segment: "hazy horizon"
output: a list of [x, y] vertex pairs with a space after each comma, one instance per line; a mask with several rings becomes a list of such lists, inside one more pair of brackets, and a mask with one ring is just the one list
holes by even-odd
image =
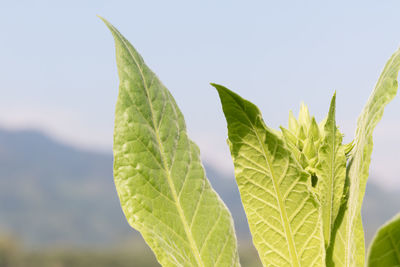
[[[345, 135], [345, 142], [351, 141], [357, 117], [371, 92], [386, 61], [400, 44], [400, 18], [398, 14], [400, 2], [393, 0], [383, 2], [369, 1], [339, 1], [324, 3], [314, 0], [297, 3], [288, 3], [269, 1], [204, 1], [200, 3], [190, 3], [183, 1], [155, 1], [135, 2], [113, 1], [71, 1], [57, 4], [49, 0], [4, 2], [0, 11], [0, 20], [3, 30], [0, 40], [0, 69], [2, 73], [0, 107], [0, 126], [13, 129], [34, 128], [44, 131], [57, 139], [75, 146], [102, 151], [112, 151], [113, 116], [118, 86], [113, 40], [110, 33], [96, 15], [102, 15], [117, 27], [132, 43], [173, 94], [186, 119], [190, 136], [199, 145], [204, 159], [213, 163], [227, 173], [232, 173], [232, 165], [226, 141], [226, 126], [217, 94], [208, 82], [222, 83], [258, 105], [263, 112], [266, 123], [273, 128], [286, 124], [289, 110], [297, 112], [301, 102], [305, 102], [319, 121], [326, 115], [332, 92], [337, 91], [337, 121]], [[387, 188], [400, 188], [398, 157], [400, 159], [400, 101], [398, 96], [388, 106], [382, 121], [375, 132], [371, 176], [373, 181]]]

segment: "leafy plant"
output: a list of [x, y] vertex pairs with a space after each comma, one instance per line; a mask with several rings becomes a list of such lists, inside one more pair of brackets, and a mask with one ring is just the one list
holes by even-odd
[[[400, 69], [400, 49], [389, 60], [358, 120], [354, 141], [349, 144], [342, 144], [342, 135], [337, 127], [335, 117], [336, 95], [332, 98], [326, 119], [319, 123], [310, 115], [307, 107], [302, 104], [298, 120], [290, 112], [288, 129], [281, 127], [280, 131], [269, 128], [264, 122], [260, 111], [256, 106], [223, 86], [212, 84], [218, 90], [228, 127], [228, 140], [235, 168], [235, 176], [256, 249], [264, 266], [364, 266], [364, 237], [361, 219], [361, 207], [366, 185], [372, 150], [372, 133], [383, 114], [384, 108], [394, 97], [397, 91], [397, 76]], [[120, 85], [115, 115], [114, 148], [114, 177], [122, 208], [130, 225], [140, 232], [162, 266], [240, 266], [232, 218], [228, 210], [208, 181], [199, 157], [199, 149], [187, 136], [184, 119], [171, 94], [149, 68], [131, 44], [109, 23], [103, 19], [114, 36]], [[400, 226], [398, 217], [379, 231], [370, 249], [367, 266], [400, 266]]]

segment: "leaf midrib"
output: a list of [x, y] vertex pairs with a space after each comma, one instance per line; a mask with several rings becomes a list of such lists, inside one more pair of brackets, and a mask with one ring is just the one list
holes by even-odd
[[278, 184], [277, 186], [277, 181], [272, 165], [271, 160], [266, 153], [264, 145], [261, 141], [260, 137], [256, 128], [252, 125], [258, 141], [262, 149], [263, 155], [272, 177], [273, 184], [275, 192], [277, 196], [278, 203], [281, 213], [281, 217], [284, 227], [286, 238], [288, 242], [289, 252], [291, 256], [292, 260], [293, 267], [299, 267], [300, 265], [298, 258], [297, 253], [294, 242], [285, 206], [284, 206], [281, 193]]
[[336, 123], [335, 116], [333, 116], [331, 124], [332, 136], [332, 147], [331, 154], [332, 152], [331, 163], [331, 175], [330, 179], [331, 185], [328, 191], [329, 193], [328, 197], [329, 201], [328, 206], [329, 207], [328, 212], [329, 210], [327, 217], [328, 215], [329, 224], [325, 227], [327, 227], [327, 232], [328, 240], [325, 242], [329, 244], [331, 236], [331, 230], [333, 223], [332, 213], [334, 197], [333, 190], [334, 186], [335, 168], [336, 152], [335, 154], [336, 140]]
[[174, 201], [184, 228], [187, 237], [194, 256], [198, 265], [202, 267], [205, 267], [204, 263], [202, 262], [201, 257], [196, 244], [193, 237], [190, 232], [189, 226], [187, 222], [182, 208], [179, 201], [178, 196], [165, 160], [165, 156], [164, 150], [159, 134], [158, 130], [155, 126], [154, 111], [151, 101], [149, 99], [149, 92], [144, 76], [143, 72], [139, 64], [124, 40], [120, 35], [120, 33], [111, 25], [109, 25], [113, 30], [129, 53], [133, 60], [139, 70], [143, 83], [146, 93], [146, 99], [149, 105], [153, 124], [156, 137], [158, 144], [160, 148], [161, 155], [161, 159], [164, 170], [166, 172], [168, 184], [172, 193]]
[[[288, 242], [289, 251], [292, 261], [293, 267], [300, 267], [300, 264], [295, 246], [291, 229], [287, 214], [282, 200], [282, 196], [279, 187], [277, 184], [277, 180], [274, 172], [272, 166], [271, 160], [268, 156], [265, 149], [263, 141], [262, 142], [256, 127], [253, 124], [247, 113], [242, 109], [250, 124], [259, 144], [262, 149], [262, 153], [271, 174], [273, 183], [272, 182], [277, 197], [279, 209], [281, 212], [281, 219], [283, 223], [287, 242]], [[235, 100], [236, 103], [240, 106], [240, 104]]]

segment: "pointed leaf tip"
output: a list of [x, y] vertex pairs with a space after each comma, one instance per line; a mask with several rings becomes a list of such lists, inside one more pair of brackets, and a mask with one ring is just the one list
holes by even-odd
[[[373, 143], [373, 133], [374, 129], [382, 117], [385, 107], [396, 95], [398, 88], [397, 82], [400, 69], [400, 48], [391, 57], [387, 62], [379, 79], [361, 114], [358, 119], [356, 133], [354, 140], [354, 146], [351, 150], [348, 161], [352, 164], [347, 165], [347, 174], [348, 178], [351, 182], [346, 190], [348, 193], [347, 204], [347, 208], [342, 216], [342, 222], [335, 230], [337, 234], [333, 244], [332, 260], [336, 262], [347, 262], [352, 266], [364, 266], [364, 236], [361, 215], [361, 210], [366, 184], [369, 174], [369, 165], [371, 160], [371, 156]], [[383, 262], [379, 261], [379, 266], [385, 266]]]
[[107, 26], [110, 24], [106, 19], [99, 15], [96, 15], [99, 19], [103, 21]]
[[[260, 110], [253, 104], [228, 89], [219, 89], [222, 106], [227, 122], [231, 153], [235, 168], [235, 175], [253, 238], [254, 244], [259, 253], [262, 263], [266, 266], [324, 266], [325, 253], [318, 204], [314, 196], [309, 190], [306, 182], [309, 178], [297, 161], [298, 157], [306, 161], [303, 154], [292, 155], [286, 146], [293, 146], [290, 140], [297, 143], [296, 131], [290, 132], [283, 129], [283, 138], [265, 125]], [[291, 113], [292, 122], [289, 121], [289, 125], [292, 129], [299, 126], [296, 120]], [[307, 218], [304, 222], [301, 218]]]
[[240, 267], [236, 238], [231, 215], [223, 202], [212, 188], [205, 175], [198, 148], [188, 137], [183, 116], [171, 94], [153, 72], [149, 69], [140, 55], [125, 37], [105, 19], [101, 18], [111, 31], [115, 39], [116, 55], [120, 83], [115, 115], [114, 146], [114, 179], [121, 205], [129, 224], [141, 233], [144, 239], [152, 249], [161, 265], [165, 267], [186, 266], [206, 267], [211, 266]]

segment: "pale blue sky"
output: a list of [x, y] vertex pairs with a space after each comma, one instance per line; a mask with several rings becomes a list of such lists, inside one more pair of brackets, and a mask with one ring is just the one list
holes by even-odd
[[[400, 4], [398, 0], [386, 1], [151, 1], [72, 1], [0, 1], [0, 127], [35, 127], [49, 132], [55, 137], [76, 145], [111, 151], [113, 118], [118, 83], [112, 36], [95, 14], [103, 16], [116, 26], [133, 44], [175, 97], [185, 116], [191, 136], [200, 145], [204, 158], [227, 170], [232, 167], [225, 142], [226, 126], [217, 95], [209, 82], [224, 84], [258, 105], [263, 112], [266, 123], [273, 127], [286, 124], [289, 108], [296, 112], [303, 100], [319, 120], [325, 116], [332, 93], [337, 90], [337, 120], [349, 141], [353, 133], [356, 119], [369, 95], [385, 62], [400, 44]], [[375, 180], [400, 186], [400, 140], [400, 101], [398, 96], [388, 107], [383, 121], [377, 130], [372, 174]]]

